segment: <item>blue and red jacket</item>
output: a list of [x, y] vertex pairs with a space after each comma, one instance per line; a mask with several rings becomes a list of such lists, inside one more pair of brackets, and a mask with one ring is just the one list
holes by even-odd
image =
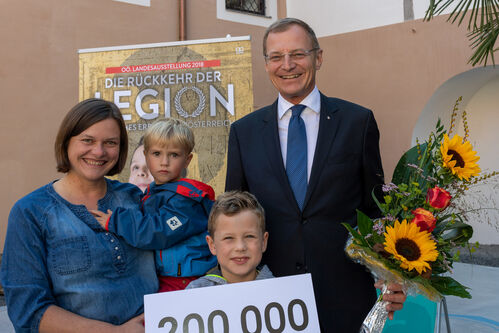
[[214, 191], [210, 186], [199, 181], [183, 178], [178, 181], [157, 185], [153, 182], [146, 191], [141, 201], [141, 209], [127, 209], [119, 208], [114, 211], [107, 226], [108, 230], [124, 238], [130, 245], [142, 249], [155, 250], [155, 259], [158, 275], [165, 276], [184, 277], [199, 276], [203, 275], [217, 264], [217, 260], [210, 252], [206, 242], [207, 228], [207, 221], [214, 199]]

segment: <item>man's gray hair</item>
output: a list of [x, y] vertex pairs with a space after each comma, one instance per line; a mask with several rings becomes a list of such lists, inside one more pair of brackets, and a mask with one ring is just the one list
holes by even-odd
[[289, 29], [293, 25], [297, 25], [303, 28], [306, 32], [312, 42], [312, 49], [320, 49], [319, 43], [316, 36], [314, 31], [308, 24], [303, 21], [296, 18], [284, 18], [275, 22], [266, 29], [263, 39], [263, 55], [267, 57], [267, 48], [266, 44], [269, 33], [283, 32]]

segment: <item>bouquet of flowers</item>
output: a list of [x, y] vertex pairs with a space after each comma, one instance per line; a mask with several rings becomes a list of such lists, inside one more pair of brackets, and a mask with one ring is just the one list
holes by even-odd
[[[348, 224], [344, 223], [351, 236], [345, 248], [346, 253], [355, 261], [365, 265], [378, 278], [386, 281], [400, 283], [409, 294], [421, 294], [434, 301], [439, 301], [443, 295], [453, 295], [466, 298], [471, 298], [468, 288], [443, 273], [451, 272], [453, 261], [457, 259], [453, 251], [458, 246], [469, 247], [468, 241], [473, 233], [472, 227], [466, 223], [466, 213], [453, 206], [453, 201], [464, 194], [470, 185], [494, 176], [497, 172], [482, 175], [477, 162], [479, 158], [468, 140], [469, 134], [466, 112], [461, 113], [465, 133], [464, 138], [456, 134], [451, 137], [458, 111], [459, 97], [453, 109], [450, 128], [447, 132], [439, 119], [435, 129], [424, 143], [418, 143], [402, 156], [396, 167], [390, 184], [383, 186], [384, 200], [373, 197], [382, 213], [381, 218], [372, 220], [358, 210], [357, 222], [358, 228], [354, 229]], [[378, 301], [364, 321], [363, 330], [367, 332], [381, 332], [387, 317], [385, 306], [381, 295]]]

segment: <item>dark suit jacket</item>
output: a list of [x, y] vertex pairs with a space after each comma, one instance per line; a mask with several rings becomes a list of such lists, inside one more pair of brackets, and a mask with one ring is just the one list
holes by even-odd
[[303, 211], [301, 212], [295, 200], [286, 175], [279, 142], [277, 122], [277, 102], [254, 112], [235, 122], [231, 127], [229, 139], [226, 190], [242, 189], [253, 193], [265, 209], [267, 228], [270, 234], [268, 247], [263, 259], [276, 277], [311, 272], [319, 317], [323, 332], [357, 332], [365, 316], [375, 301], [375, 291], [372, 278], [363, 266], [354, 263], [345, 255], [344, 248], [348, 231], [339, 223], [346, 222], [356, 226], [356, 208], [373, 217], [378, 212], [371, 195], [374, 186], [383, 183], [383, 174], [379, 149], [379, 132], [372, 112], [358, 105], [339, 99], [327, 97], [321, 94], [320, 121], [316, 149]]

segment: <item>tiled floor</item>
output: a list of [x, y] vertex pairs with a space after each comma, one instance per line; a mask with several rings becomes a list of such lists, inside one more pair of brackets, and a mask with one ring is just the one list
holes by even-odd
[[[454, 278], [464, 285], [471, 288], [472, 299], [464, 299], [451, 296], [447, 298], [450, 323], [452, 333], [468, 333], [473, 332], [486, 333], [499, 333], [499, 268], [495, 267], [456, 263], [454, 265]], [[440, 325], [442, 333], [446, 332], [445, 322], [442, 317]]]

